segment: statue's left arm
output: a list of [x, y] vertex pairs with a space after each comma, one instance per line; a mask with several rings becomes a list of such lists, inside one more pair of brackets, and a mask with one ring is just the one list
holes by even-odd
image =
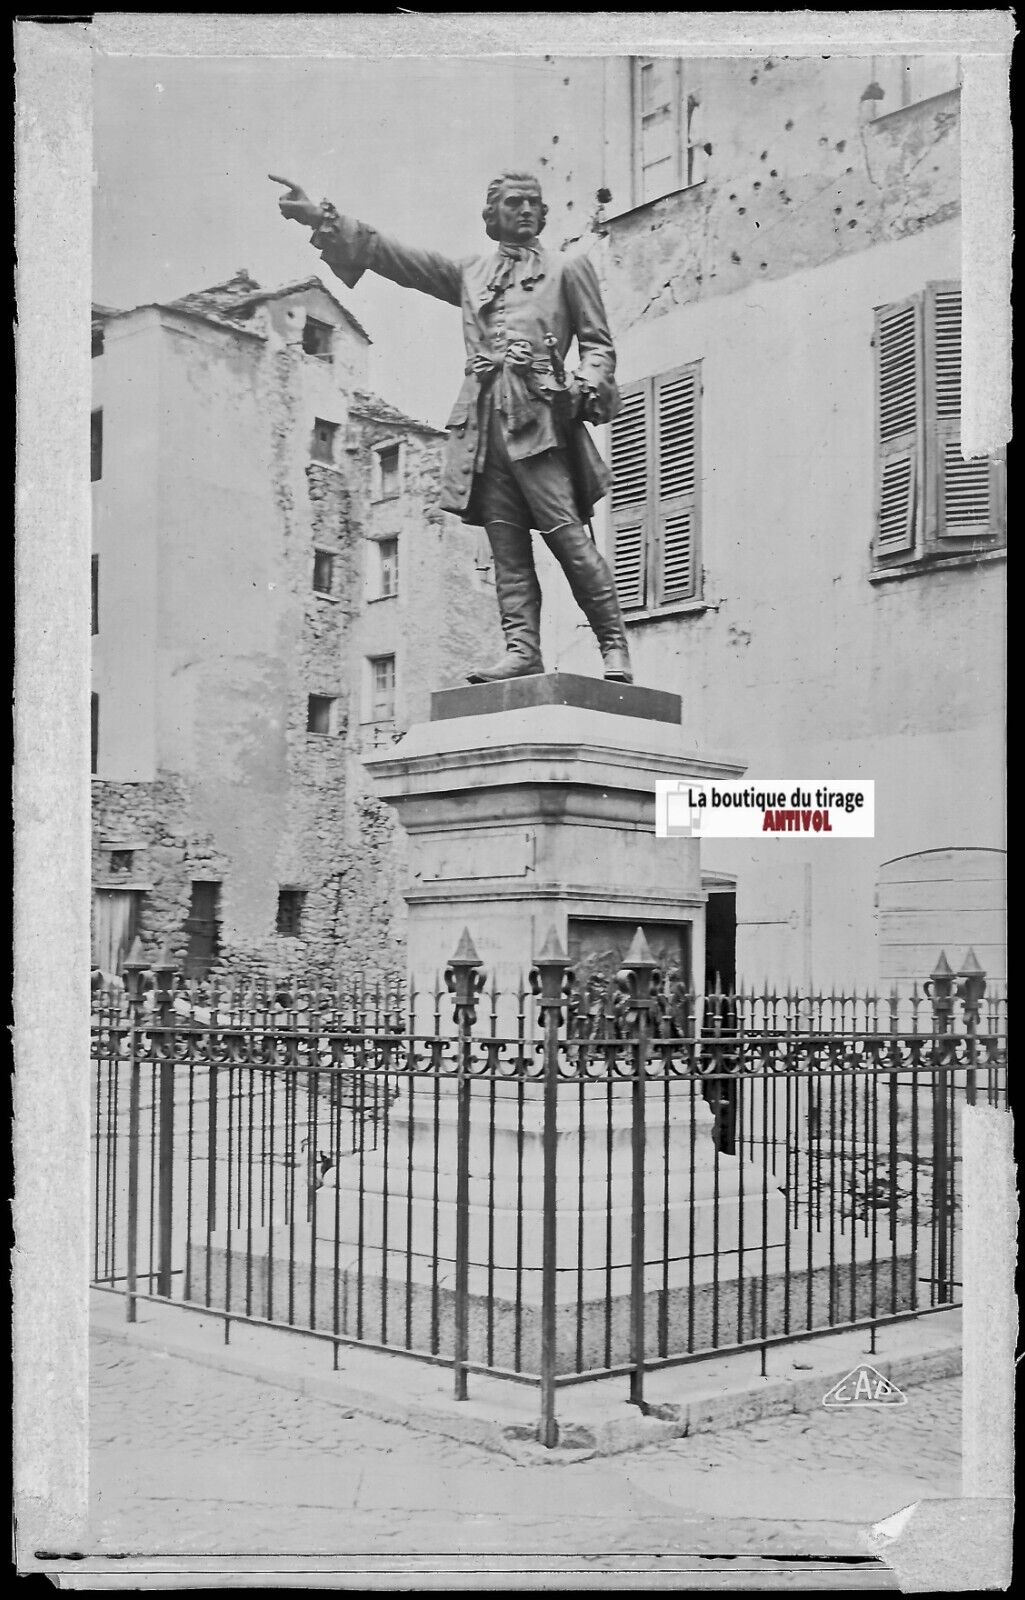
[[563, 277], [564, 291], [578, 348], [578, 363], [574, 378], [576, 387], [586, 392], [585, 415], [589, 421], [599, 424], [610, 421], [619, 410], [619, 398], [615, 380], [616, 356], [595, 268], [588, 257], [582, 255], [566, 259]]

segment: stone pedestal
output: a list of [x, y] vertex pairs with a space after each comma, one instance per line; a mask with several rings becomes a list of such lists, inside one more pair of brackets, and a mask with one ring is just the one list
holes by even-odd
[[464, 927], [468, 927], [485, 967], [507, 995], [514, 992], [552, 926], [566, 949], [571, 947], [573, 923], [619, 928], [628, 942], [637, 924], [672, 925], [686, 931], [693, 978], [700, 988], [704, 958], [704, 897], [701, 886], [699, 839], [657, 839], [654, 830], [656, 779], [734, 778], [744, 770], [739, 763], [700, 755], [684, 738], [678, 695], [562, 673], [438, 692], [432, 696], [432, 721], [414, 726], [388, 754], [365, 762], [379, 793], [394, 808], [408, 839], [408, 967], [420, 983], [430, 982], [454, 951]]
[[[567, 952], [606, 940], [613, 971], [638, 925], [658, 932], [652, 947], [676, 948], [696, 989], [704, 974], [704, 905], [699, 839], [655, 837], [655, 781], [737, 777], [741, 764], [702, 755], [684, 738], [679, 698], [666, 692], [556, 674], [436, 693], [430, 722], [414, 726], [392, 750], [365, 763], [380, 795], [393, 807], [408, 839], [408, 968], [422, 992], [445, 967], [466, 927], [498, 989], [499, 1073], [516, 1061], [518, 1029], [530, 1072], [538, 1073], [540, 1029], [533, 995], [518, 1017], [516, 995], [552, 927]], [[458, 1155], [456, 1081], [425, 1076], [395, 1082], [397, 1097], [369, 1139], [356, 1128], [306, 1213], [248, 1240], [242, 1279], [228, 1238], [194, 1250], [190, 1266], [221, 1305], [242, 1294], [264, 1315], [448, 1356], [453, 1347]], [[789, 1327], [798, 1301], [828, 1321], [839, 1280], [828, 1259], [828, 1240], [794, 1228], [785, 1197], [756, 1150], [720, 1157], [712, 1144], [712, 1116], [693, 1084], [650, 1082], [645, 1115], [645, 1292], [648, 1354], [743, 1341], [759, 1325], [770, 1335]], [[544, 1113], [542, 1081], [471, 1077], [467, 1156], [470, 1359], [493, 1366], [539, 1369], [543, 1273]], [[629, 1357], [634, 1135], [630, 1084], [560, 1083], [556, 1119], [556, 1340], [559, 1371], [625, 1360]], [[875, 1264], [859, 1249], [847, 1272], [860, 1304], [875, 1303]], [[474, 1029], [474, 1061], [493, 1021], [487, 1008]], [[442, 1023], [455, 1029], [447, 998]]]

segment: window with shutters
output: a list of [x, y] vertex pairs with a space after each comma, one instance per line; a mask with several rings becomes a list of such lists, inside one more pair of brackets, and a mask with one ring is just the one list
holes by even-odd
[[396, 663], [394, 655], [369, 658], [370, 720], [376, 723], [393, 721], [395, 716], [396, 680]]
[[666, 57], [639, 57], [633, 59], [633, 203], [637, 206], [703, 181], [711, 146], [701, 141], [701, 90], [696, 62]]
[[378, 598], [395, 597], [398, 593], [398, 537], [390, 537], [377, 542], [378, 567]]
[[928, 285], [922, 293], [876, 310], [876, 502], [873, 556], [877, 570], [982, 552], [1003, 544], [1005, 535], [1003, 461], [999, 458], [962, 459], [960, 444], [961, 380], [961, 288], [954, 282]]
[[700, 528], [700, 362], [622, 388], [622, 409], [613, 424], [611, 437], [613, 565], [618, 596], [627, 621], [632, 612], [648, 612], [701, 599]]

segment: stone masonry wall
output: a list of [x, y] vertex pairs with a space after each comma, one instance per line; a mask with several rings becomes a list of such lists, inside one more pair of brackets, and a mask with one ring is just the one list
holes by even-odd
[[[148, 887], [139, 897], [139, 933], [150, 956], [166, 945], [177, 959], [183, 958], [188, 940], [183, 927], [190, 908], [192, 882], [198, 879], [225, 881], [231, 869], [230, 856], [209, 836], [196, 835], [191, 816], [191, 798], [187, 782], [181, 776], [164, 772], [152, 783], [115, 782], [92, 779], [93, 826], [92, 874], [95, 885], [126, 891], [141, 883]], [[110, 851], [120, 847], [134, 851], [131, 873], [111, 873]]]
[[[141, 885], [138, 925], [148, 956], [166, 945], [179, 963], [186, 957], [192, 883], [219, 882], [219, 966], [221, 972], [346, 974], [397, 969], [404, 959], [404, 839], [389, 808], [377, 799], [362, 757], [428, 715], [431, 690], [463, 681], [468, 667], [499, 652], [501, 641], [484, 535], [441, 511], [437, 501], [444, 437], [378, 402], [350, 414], [353, 395], [337, 387], [330, 371], [277, 339], [264, 318], [265, 347], [242, 372], [232, 343], [175, 344], [169, 356], [195, 411], [178, 436], [179, 505], [187, 503], [195, 540], [189, 583], [161, 591], [165, 718], [159, 775], [154, 782], [117, 783], [94, 779], [94, 883], [98, 891]], [[244, 458], [253, 513], [266, 518], [263, 565], [205, 559], [222, 535], [217, 507]], [[394, 724], [376, 732], [366, 726], [367, 657], [394, 651], [399, 672]], [[373, 536], [400, 537], [399, 596], [372, 605], [367, 583]], [[402, 441], [404, 480], [398, 499], [372, 504], [375, 443]], [[248, 403], [264, 433], [262, 444], [249, 434], [247, 457], [233, 457], [232, 384], [256, 384]], [[278, 897], [284, 887], [305, 894], [299, 937], [276, 932]], [[231, 616], [254, 590], [264, 592], [223, 652], [217, 632], [218, 607]], [[168, 698], [185, 670], [197, 675], [192, 739], [182, 738], [183, 701]], [[312, 418], [328, 417], [338, 425], [332, 461], [312, 460]], [[309, 696], [334, 701], [330, 732], [308, 731]], [[313, 590], [314, 554], [318, 549], [334, 556], [331, 592]], [[120, 842], [135, 852], [131, 875], [110, 874], [110, 850]], [[197, 629], [179, 608], [196, 603], [203, 583], [202, 601], [210, 620]], [[203, 454], [208, 432], [217, 449], [216, 461]]]

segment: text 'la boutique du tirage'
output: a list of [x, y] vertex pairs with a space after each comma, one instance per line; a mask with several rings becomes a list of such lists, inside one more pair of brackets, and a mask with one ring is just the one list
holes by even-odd
[[874, 836], [874, 782], [847, 780], [678, 780], [660, 780], [656, 785], [656, 834], [661, 837], [683, 836], [748, 838], [763, 835], [801, 835], [867, 838]]

